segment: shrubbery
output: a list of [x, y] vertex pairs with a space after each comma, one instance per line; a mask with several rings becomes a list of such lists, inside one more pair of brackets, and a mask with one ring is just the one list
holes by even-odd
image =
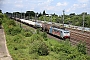
[[2, 19], [0, 17], [0, 28], [2, 28], [1, 25], [2, 23]]
[[24, 35], [25, 37], [29, 37], [33, 34], [30, 32], [25, 32]]
[[17, 26], [16, 25], [15, 21], [10, 19], [6, 20], [3, 24], [4, 28], [6, 33], [10, 35], [14, 35], [12, 36], [19, 34], [21, 32], [21, 28]]
[[7, 25], [12, 26], [16, 26], [16, 24], [14, 20], [8, 20], [10, 21], [6, 22]]
[[4, 17], [4, 16], [1, 12], [0, 14], [0, 18], [3, 19]]
[[[39, 29], [35, 32], [34, 29], [32, 33], [32, 30], [30, 29], [23, 29], [23, 25], [21, 29], [19, 25], [18, 27], [15, 22], [7, 18], [2, 18], [5, 20], [2, 20], [3, 25], [5, 30], [7, 43], [9, 51], [13, 59], [14, 60], [36, 60], [34, 59], [39, 60], [90, 60], [90, 56], [86, 54], [86, 49], [85, 45], [82, 44], [84, 43], [81, 43], [76, 46], [71, 46], [70, 42], [68, 40], [62, 41], [60, 41], [60, 42], [53, 39], [47, 37], [47, 33], [43, 32], [40, 32], [40, 29]], [[33, 33], [34, 31], [35, 33]]]
[[0, 26], [2, 23], [2, 19], [0, 17]]
[[47, 34], [48, 33], [44, 32], [42, 34], [43, 39], [46, 41], [47, 39]]
[[86, 54], [86, 49], [85, 42], [80, 42], [77, 46], [78, 51], [82, 53], [82, 54]]
[[44, 42], [43, 38], [39, 35], [38, 34], [34, 34], [32, 35], [30, 41], [31, 39], [30, 49], [29, 53], [32, 54], [33, 53], [37, 53], [39, 55], [48, 55], [49, 53], [48, 47], [47, 46]]
[[57, 42], [52, 39], [53, 40], [46, 40], [49, 42], [47, 44], [49, 48], [49, 50], [56, 53], [56, 55], [53, 55], [56, 59], [61, 60], [80, 60], [78, 59], [83, 60], [89, 60], [90, 59], [86, 53], [86, 49], [85, 44], [81, 43], [80, 42], [78, 46], [71, 46], [70, 42], [68, 40], [64, 41]]
[[21, 31], [22, 30], [18, 27], [10, 27], [6, 30], [7, 32], [7, 34], [15, 36], [13, 35], [15, 35], [19, 34]]

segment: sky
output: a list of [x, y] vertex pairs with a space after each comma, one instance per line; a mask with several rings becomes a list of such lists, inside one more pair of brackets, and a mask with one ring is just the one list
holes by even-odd
[[51, 14], [56, 13], [54, 14], [62, 15], [63, 13], [63, 9], [65, 12], [65, 14], [76, 13], [77, 14], [81, 14], [83, 12], [88, 12], [86, 13], [90, 14], [90, 0], [0, 0], [0, 11], [1, 9], [3, 13], [8, 12], [12, 12], [10, 13], [15, 12], [21, 12], [32, 11], [40, 13], [41, 12], [42, 13], [45, 9], [45, 11], [47, 14]]

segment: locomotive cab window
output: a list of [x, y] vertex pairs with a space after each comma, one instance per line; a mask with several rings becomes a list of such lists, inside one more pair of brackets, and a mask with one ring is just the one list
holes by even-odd
[[70, 33], [68, 32], [63, 32], [66, 33]]
[[60, 31], [61, 33], [63, 32], [61, 31]]

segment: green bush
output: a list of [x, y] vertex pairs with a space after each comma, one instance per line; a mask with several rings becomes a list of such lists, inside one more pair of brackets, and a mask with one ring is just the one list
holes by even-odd
[[19, 34], [21, 31], [22, 30], [18, 27], [11, 27], [7, 29], [7, 34], [15, 36], [13, 35], [15, 35]]
[[1, 27], [2, 23], [2, 19], [0, 17], [0, 28], [3, 28]]
[[32, 53], [34, 54], [30, 54], [30, 58], [33, 59], [34, 59], [38, 60], [39, 56], [37, 53]]
[[31, 37], [30, 41], [31, 39], [31, 41], [29, 53], [31, 54], [34, 53], [38, 53], [38, 55], [48, 55], [49, 53], [48, 47], [47, 46], [44, 42], [43, 38], [41, 38], [41, 36], [37, 34], [33, 34]]
[[2, 23], [2, 19], [0, 17], [0, 26]]
[[33, 35], [32, 34], [31, 32], [25, 32], [24, 35], [25, 37], [29, 37]]
[[47, 48], [46, 44], [40, 41], [36, 41], [31, 44], [30, 45], [29, 53], [31, 54], [36, 53], [39, 55], [43, 56], [44, 55], [48, 55], [49, 53], [48, 46]]
[[22, 35], [26, 37], [31, 37], [33, 34], [32, 30], [28, 29], [22, 29], [21, 32]]
[[3, 25], [6, 33], [10, 35], [14, 35], [12, 36], [16, 35], [21, 32], [21, 28], [20, 28], [17, 26], [16, 25], [15, 21], [8, 19], [4, 21]]
[[69, 50], [71, 47], [71, 43], [70, 45], [69, 41], [65, 41], [61, 42], [57, 44], [56, 44], [53, 46], [50, 42], [50, 45], [52, 45], [51, 48], [51, 50], [57, 53], [59, 53], [61, 51], [65, 53], [70, 54], [71, 52], [71, 50]]
[[77, 46], [78, 51], [82, 53], [82, 54], [86, 54], [86, 49], [85, 42], [80, 42]]
[[33, 34], [30, 38], [30, 43], [31, 43], [38, 40], [43, 42], [45, 40], [38, 34]]
[[3, 19], [4, 17], [4, 16], [1, 12], [0, 14], [0, 18]]
[[42, 34], [43, 39], [46, 41], [47, 39], [47, 34], [48, 33], [44, 32]]
[[[14, 21], [9, 19], [10, 18], [8, 18], [4, 16], [4, 18], [2, 20], [6, 35], [7, 45], [10, 53], [13, 59], [14, 60], [90, 60], [90, 56], [86, 54], [86, 48], [84, 44], [83, 46], [83, 42], [81, 45], [81, 43], [76, 46], [71, 46], [70, 42], [65, 40], [66, 41], [60, 41], [60, 42], [50, 38], [48, 38], [47, 37], [47, 35], [44, 31], [44, 33], [41, 33], [39, 29], [38, 30], [37, 32], [33, 34], [32, 30], [31, 32], [31, 27], [30, 30], [28, 29], [25, 30], [25, 28], [24, 30], [22, 26], [22, 30], [19, 25], [17, 27]], [[45, 40], [46, 38], [48, 39], [46, 40]]]
[[16, 26], [16, 24], [14, 20], [9, 20], [5, 23], [8, 25]]
[[42, 56], [44, 55], [48, 55], [49, 53], [48, 47], [47, 47], [45, 43], [41, 43], [41, 44], [38, 49], [38, 54]]
[[36, 31], [37, 34], [40, 34], [40, 30], [39, 27]]
[[15, 35], [12, 41], [15, 43], [22, 43], [24, 38], [21, 34], [17, 34], [19, 35]]

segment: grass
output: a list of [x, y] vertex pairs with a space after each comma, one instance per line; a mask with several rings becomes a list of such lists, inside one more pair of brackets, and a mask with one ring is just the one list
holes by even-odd
[[[11, 36], [13, 35], [8, 35], [6, 34], [7, 45], [10, 53], [13, 59], [14, 60], [75, 60], [76, 58], [79, 59], [78, 56], [82, 59], [82, 56], [84, 59], [84, 56], [86, 60], [88, 59], [89, 60], [89, 56], [88, 58], [87, 55], [84, 55], [79, 52], [78, 51], [76, 47], [77, 46], [71, 46], [70, 42], [68, 40], [64, 41], [59, 41], [49, 38], [46, 39], [48, 40], [44, 40], [42, 37], [42, 33], [40, 31], [40, 34], [33, 33], [31, 36], [27, 36], [27, 37], [23, 34], [26, 32], [31, 32], [29, 31], [36, 32], [34, 29], [27, 26], [23, 24], [22, 25], [22, 32], [16, 35]], [[47, 45], [49, 53], [50, 54], [42, 56], [40, 55], [36, 52], [35, 52], [31, 54], [30, 51], [34, 50], [35, 49], [37, 49], [38, 44], [42, 44], [40, 43], [45, 44], [44, 46], [46, 47]], [[21, 23], [17, 23], [17, 26], [21, 26], [19, 24]], [[32, 39], [33, 42], [31, 42]], [[29, 48], [32, 47], [32, 49]], [[24, 28], [24, 32], [23, 30]], [[33, 48], [34, 46], [34, 49]]]
[[[7, 43], [9, 51], [11, 55], [14, 60], [24, 60], [22, 59], [27, 60], [36, 60], [34, 59], [43, 60], [41, 59], [46, 60], [56, 60], [55, 56], [54, 59], [52, 55], [57, 55], [55, 53], [50, 51], [50, 54], [46, 56], [40, 56], [34, 53], [35, 54], [29, 54], [29, 49], [30, 43], [29, 42], [31, 37], [24, 37], [23, 35], [19, 34], [17, 34], [23, 37], [18, 38], [17, 35], [13, 36], [9, 35], [6, 35]], [[48, 39], [46, 42], [45, 40], [46, 44], [50, 43], [54, 45], [54, 44], [58, 44], [58, 42], [52, 39]], [[49, 41], [52, 40], [51, 42]], [[21, 41], [21, 39], [22, 39], [22, 40]], [[19, 42], [19, 40], [20, 40], [20, 41]], [[49, 46], [49, 45], [48, 44], [48, 46]]]

